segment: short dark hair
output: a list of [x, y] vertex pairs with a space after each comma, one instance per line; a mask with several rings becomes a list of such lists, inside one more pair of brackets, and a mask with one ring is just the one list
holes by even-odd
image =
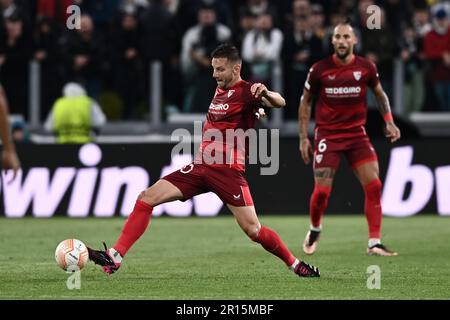
[[352, 18], [348, 16], [343, 18], [345, 19], [341, 22], [337, 24], [339, 25], [347, 25], [353, 28], [354, 30], [354, 22]]
[[241, 61], [241, 57], [240, 57], [238, 49], [234, 46], [228, 43], [226, 43], [219, 45], [211, 54], [212, 59], [213, 58], [226, 58], [230, 61], [236, 63]]

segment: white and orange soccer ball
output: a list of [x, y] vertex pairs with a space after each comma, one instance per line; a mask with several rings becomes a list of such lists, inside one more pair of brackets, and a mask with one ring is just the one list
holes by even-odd
[[88, 251], [86, 245], [81, 241], [77, 239], [66, 239], [58, 244], [55, 253], [55, 258], [58, 265], [64, 270], [74, 271], [81, 270], [85, 266], [88, 261]]

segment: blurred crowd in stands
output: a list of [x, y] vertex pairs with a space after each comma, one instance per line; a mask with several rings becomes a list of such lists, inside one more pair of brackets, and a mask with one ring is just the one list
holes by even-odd
[[[209, 54], [221, 42], [232, 42], [240, 49], [243, 59], [243, 77], [251, 81], [263, 82], [271, 86], [273, 66], [278, 63], [282, 66], [284, 91], [288, 104], [284, 114], [287, 119], [296, 119], [298, 104], [308, 70], [314, 62], [332, 53], [331, 36], [334, 26], [348, 16], [352, 19], [359, 42], [355, 51], [376, 63], [385, 89], [392, 99], [393, 89], [393, 64], [396, 57], [404, 61], [404, 105], [407, 111], [450, 111], [450, 1], [415, 0], [205, 0], [0, 0], [0, 79], [10, 103], [11, 113], [23, 115], [28, 120], [29, 88], [29, 61], [39, 61], [41, 68], [41, 120], [45, 119], [67, 82], [76, 82], [82, 84], [90, 97], [98, 101], [109, 120], [145, 119], [148, 115], [149, 62], [159, 60], [163, 64], [163, 94], [164, 114], [171, 112], [205, 112], [216, 85], [211, 76]], [[381, 30], [370, 30], [365, 26], [368, 16], [367, 7], [374, 4], [381, 8]], [[81, 8], [81, 29], [69, 30], [66, 25], [68, 16], [67, 7], [75, 4]]]

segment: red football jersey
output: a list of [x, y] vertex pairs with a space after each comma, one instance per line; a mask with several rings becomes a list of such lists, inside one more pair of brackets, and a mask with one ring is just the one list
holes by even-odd
[[221, 89], [217, 87], [213, 98], [209, 108], [203, 128], [202, 141], [199, 152], [196, 157], [196, 161], [202, 161], [207, 164], [232, 166], [240, 170], [245, 170], [245, 162], [248, 151], [248, 142], [245, 138], [245, 131], [255, 127], [256, 117], [255, 113], [262, 104], [261, 99], [253, 96], [250, 90], [252, 83], [241, 80], [232, 87], [228, 89]]
[[316, 134], [318, 130], [321, 136], [333, 136], [337, 137], [361, 135], [365, 135], [364, 126], [366, 122], [367, 112], [367, 86], [373, 88], [377, 86], [379, 82], [379, 78], [376, 67], [373, 63], [362, 57], [355, 55], [350, 63], [343, 65], [338, 63], [335, 56], [333, 55], [314, 64], [310, 70], [305, 85], [305, 89], [317, 97], [315, 112], [316, 126]]

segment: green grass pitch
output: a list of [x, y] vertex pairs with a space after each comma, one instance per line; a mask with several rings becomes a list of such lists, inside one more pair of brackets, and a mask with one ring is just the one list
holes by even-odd
[[[382, 234], [385, 244], [399, 252], [398, 257], [370, 257], [365, 255], [367, 228], [364, 216], [329, 216], [324, 218], [324, 231], [316, 254], [306, 257], [301, 251], [301, 243], [308, 227], [307, 216], [260, 216], [261, 222], [277, 231], [288, 246], [297, 256], [319, 267], [322, 274], [321, 278], [309, 279], [299, 278], [287, 269], [282, 262], [248, 239], [231, 216], [212, 218], [153, 218], [149, 229], [129, 252], [121, 269], [111, 277], [103, 274], [98, 266], [90, 263], [81, 271], [81, 289], [68, 290], [66, 284], [68, 275], [55, 264], [54, 251], [60, 241], [67, 238], [78, 238], [90, 246], [101, 247], [101, 240], [106, 240], [109, 245], [113, 244], [118, 236], [125, 220], [120, 218], [106, 219], [75, 219], [63, 218], [41, 219], [0, 219], [0, 299], [157, 299], [161, 300], [218, 299], [273, 299], [277, 300], [306, 299], [450, 299], [450, 219], [433, 215], [423, 215], [407, 218], [384, 218]], [[367, 286], [368, 277], [367, 268], [372, 265], [380, 266], [381, 273], [381, 288], [369, 290]]]

